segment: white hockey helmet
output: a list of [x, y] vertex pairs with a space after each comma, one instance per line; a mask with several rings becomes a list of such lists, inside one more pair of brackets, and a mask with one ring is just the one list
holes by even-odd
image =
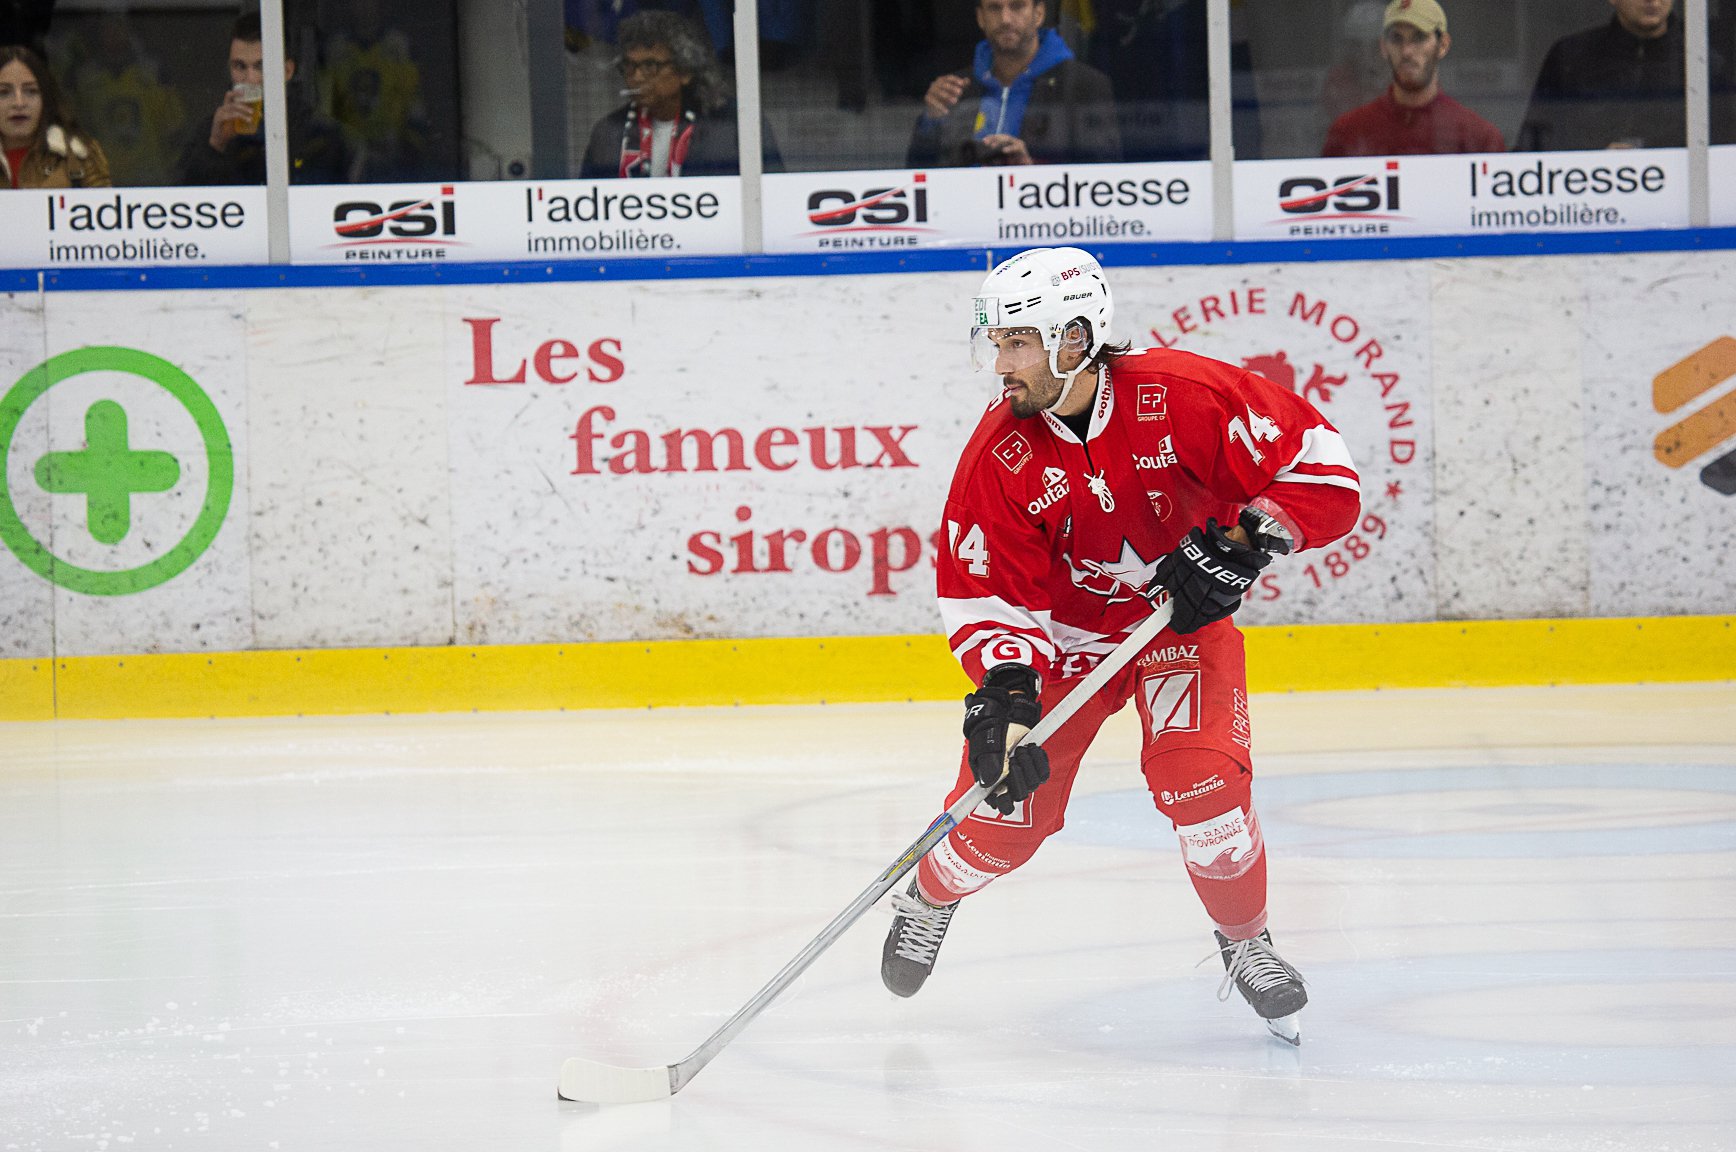
[[980, 371], [993, 371], [999, 351], [993, 334], [1015, 329], [1036, 329], [1047, 353], [1051, 373], [1069, 384], [1084, 365], [1063, 374], [1057, 360], [1063, 346], [1084, 350], [1086, 362], [1110, 339], [1114, 304], [1099, 261], [1080, 248], [1031, 248], [1002, 262], [988, 275], [975, 299], [972, 338], [973, 365]]

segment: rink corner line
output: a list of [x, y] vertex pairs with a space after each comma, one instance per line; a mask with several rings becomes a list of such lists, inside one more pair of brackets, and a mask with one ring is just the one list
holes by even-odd
[[[319, 715], [859, 703], [957, 699], [970, 688], [939, 635], [799, 638], [45, 657], [0, 659], [0, 721]], [[1250, 690], [1257, 693], [1381, 689], [1736, 680], [1736, 615], [1678, 617], [1493, 621], [1258, 627], [1246, 628]]]

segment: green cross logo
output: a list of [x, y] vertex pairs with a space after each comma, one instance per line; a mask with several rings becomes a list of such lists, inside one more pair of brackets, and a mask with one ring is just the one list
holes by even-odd
[[35, 467], [36, 481], [49, 493], [86, 495], [88, 528], [93, 538], [104, 544], [117, 544], [126, 537], [131, 526], [131, 497], [136, 493], [167, 492], [180, 480], [179, 461], [167, 452], [130, 450], [127, 441], [127, 417], [124, 409], [115, 401], [105, 400], [92, 404], [85, 417], [87, 448], [76, 452], [50, 452]]
[[[30, 570], [69, 590], [92, 595], [123, 595], [161, 585], [190, 566], [213, 542], [226, 516], [233, 487], [233, 452], [226, 428], [213, 402], [187, 374], [163, 359], [138, 350], [117, 347], [88, 347], [57, 355], [25, 374], [0, 400], [0, 539]], [[119, 572], [78, 567], [59, 557], [34, 536], [18, 514], [9, 487], [8, 464], [15, 434], [27, 410], [59, 382], [97, 370], [140, 377], [165, 390], [191, 415], [204, 443], [209, 473], [204, 502], [188, 534], [165, 553], [138, 567]], [[131, 532], [135, 497], [169, 491], [181, 480], [182, 463], [169, 452], [137, 449], [130, 444], [127, 411], [114, 400], [98, 400], [84, 413], [85, 445], [81, 450], [50, 452], [35, 462], [32, 473], [38, 485], [47, 493], [84, 496], [87, 531], [97, 543], [118, 545]]]

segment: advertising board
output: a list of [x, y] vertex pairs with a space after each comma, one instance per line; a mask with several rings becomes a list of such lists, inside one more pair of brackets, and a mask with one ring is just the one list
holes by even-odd
[[263, 263], [269, 254], [265, 188], [251, 186], [216, 188], [104, 188], [0, 190], [0, 267], [61, 268]]
[[1014, 249], [1043, 245], [1093, 246], [1105, 243], [1209, 239], [1211, 234], [1210, 164], [1202, 163], [1055, 165], [775, 174], [764, 177], [764, 237], [768, 251], [813, 252], [869, 251], [942, 246], [980, 246]]
[[1468, 235], [1522, 232], [1579, 232], [1684, 227], [1688, 224], [1686, 149], [1271, 160], [1237, 162], [1234, 169], [1235, 232], [1239, 238], [1300, 239], [1353, 238], [1439, 234]]
[[742, 251], [740, 182], [734, 177], [698, 177], [667, 181], [581, 180], [318, 186], [296, 186], [289, 189], [291, 257], [295, 263], [399, 263], [524, 261], [723, 254]]

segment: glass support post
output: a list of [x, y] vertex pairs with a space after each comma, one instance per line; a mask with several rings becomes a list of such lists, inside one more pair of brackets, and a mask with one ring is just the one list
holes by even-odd
[[266, 151], [268, 260], [272, 263], [289, 263], [288, 202], [289, 165], [287, 129], [286, 35], [282, 0], [262, 0], [260, 7], [264, 89], [263, 115]]
[[1233, 167], [1234, 156], [1230, 46], [1230, 0], [1207, 0], [1208, 99], [1210, 146], [1210, 159], [1212, 167], [1212, 235], [1214, 240], [1229, 240], [1234, 234]]
[[761, 102], [758, 44], [758, 21], [757, 0], [736, 0], [734, 15], [735, 72], [743, 251], [749, 255], [763, 253], [762, 179], [763, 169]]

